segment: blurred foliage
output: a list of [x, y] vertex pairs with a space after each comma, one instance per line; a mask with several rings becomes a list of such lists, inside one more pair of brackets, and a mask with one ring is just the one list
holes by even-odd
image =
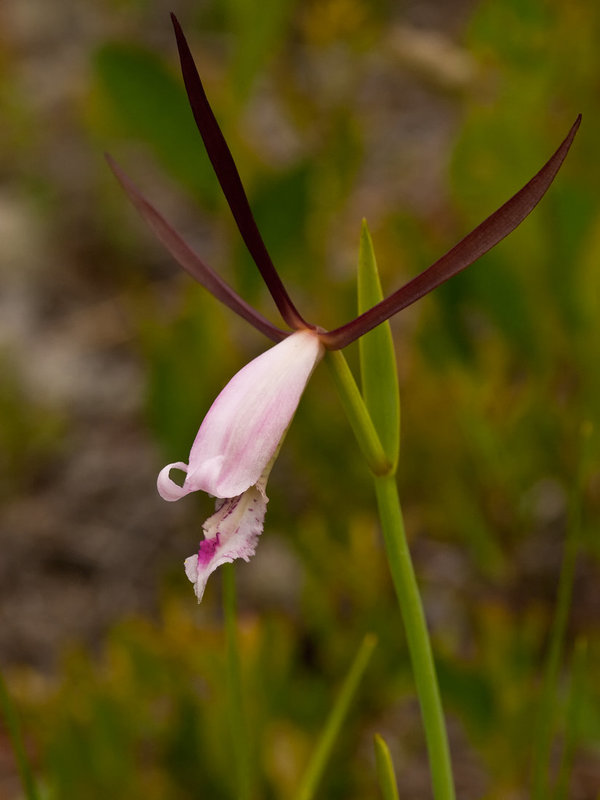
[[[378, 220], [369, 220], [386, 292], [430, 263], [521, 186], [547, 158], [581, 110], [584, 121], [569, 158], [547, 197], [517, 232], [471, 268], [394, 322], [402, 391], [401, 493], [433, 635], [444, 702], [449, 713], [460, 797], [499, 800], [525, 793], [530, 778], [532, 737], [574, 477], [582, 468], [581, 549], [565, 658], [556, 698], [557, 747], [565, 736], [573, 765], [572, 800], [596, 800], [585, 773], [598, 754], [600, 715], [598, 606], [591, 596], [599, 574], [600, 465], [597, 459], [600, 398], [600, 164], [597, 153], [600, 8], [583, 0], [484, 0], [474, 5], [463, 44], [477, 66], [472, 82], [449, 101], [445, 87], [435, 90], [460, 111], [448, 180], [449, 198], [437, 198], [429, 211], [380, 204]], [[257, 761], [256, 798], [289, 797], [332, 702], [336, 687], [365, 631], [376, 633], [379, 644], [320, 795], [334, 800], [372, 796], [376, 782], [371, 735], [381, 731], [390, 748], [403, 798], [428, 796], [414, 771], [425, 768], [424, 748], [400, 624], [381, 546], [367, 474], [325, 370], [318, 370], [308, 388], [270, 481], [265, 539], [273, 539], [298, 569], [300, 588], [282, 600], [259, 570], [263, 543], [251, 568], [239, 565], [240, 578], [256, 569], [241, 616], [243, 671]], [[340, 324], [355, 313], [355, 258], [362, 214], [355, 197], [369, 198], [370, 88], [359, 77], [378, 59], [393, 64], [385, 33], [403, 20], [393, 3], [340, 0], [255, 4], [247, 0], [206, 3], [181, 17], [272, 255], [299, 306], [325, 325]], [[65, 655], [55, 681], [17, 671], [11, 678], [49, 798], [233, 798], [218, 577], [212, 578], [200, 611], [181, 575], [165, 577], [161, 621], [131, 620], [116, 626], [97, 655], [74, 651]], [[172, 49], [161, 53], [143, 41], [144, 3], [113, 3], [129, 13], [131, 37], [106, 36], [95, 52], [79, 122], [95, 149], [100, 137], [115, 153], [140, 151], [138, 170], [155, 160], [164, 173], [146, 169], [156, 205], [178, 185], [198, 204], [192, 211], [220, 242], [200, 233], [195, 244], [218, 254], [213, 263], [249, 301], [270, 313], [263, 286], [233, 227], [193, 126]], [[227, 378], [262, 347], [262, 341], [183, 279], [132, 290], [120, 269], [127, 258], [145, 280], [147, 244], [117, 192], [98, 176], [100, 213], [121, 223], [105, 235], [114, 255], [114, 290], [128, 290], [135, 343], [145, 370], [147, 424], [168, 460], [185, 458], [200, 419]], [[57, 439], [53, 420], [36, 425], [37, 409], [23, 402], [10, 376], [1, 394], [3, 451], [20, 458], [37, 461]], [[586, 666], [569, 686], [574, 640], [587, 640]], [[591, 458], [581, 467], [583, 434], [591, 438]], [[29, 115], [25, 105], [11, 112], [15, 126]]]
[[[152, 52], [123, 43], [107, 43], [96, 53], [95, 68], [99, 89], [99, 101], [108, 107], [99, 115], [116, 126], [126, 136], [139, 139], [145, 146], [149, 146], [174, 177], [196, 195], [207, 201], [215, 199], [215, 187], [208, 159], [201, 160], [196, 157], [198, 150], [197, 134], [191, 118], [185, 90], [177, 74]], [[190, 164], [199, 165], [190, 170]]]
[[65, 422], [58, 410], [46, 404], [38, 397], [34, 397], [24, 387], [18, 370], [12, 360], [0, 353], [0, 368], [2, 375], [0, 386], [0, 496], [7, 498], [17, 493], [25, 487], [32, 485], [52, 460], [61, 450], [61, 440], [65, 430]]

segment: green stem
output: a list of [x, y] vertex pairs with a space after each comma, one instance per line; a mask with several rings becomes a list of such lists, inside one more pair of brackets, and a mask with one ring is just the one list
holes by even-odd
[[393, 471], [393, 467], [385, 453], [364, 401], [345, 358], [340, 351], [328, 351], [326, 360], [338, 390], [345, 411], [355, 436], [371, 472], [375, 475], [385, 475]]
[[223, 599], [227, 653], [229, 721], [233, 750], [237, 789], [236, 797], [240, 800], [249, 800], [251, 792], [250, 758], [244, 709], [237, 630], [235, 571], [231, 564], [226, 564], [223, 570]]
[[406, 537], [395, 477], [391, 476], [374, 477], [379, 511], [390, 569], [404, 623], [418, 697], [420, 703], [428, 749], [434, 796], [436, 800], [454, 800], [455, 794], [448, 742], [433, 656], [425, 617]]
[[425, 731], [435, 800], [454, 800], [455, 794], [451, 762], [443, 712], [427, 625], [406, 537], [395, 477], [395, 471], [386, 456], [364, 401], [346, 361], [340, 351], [328, 352], [328, 361], [345, 409], [358, 442], [373, 474], [379, 512], [386, 548], [388, 561], [404, 624]]

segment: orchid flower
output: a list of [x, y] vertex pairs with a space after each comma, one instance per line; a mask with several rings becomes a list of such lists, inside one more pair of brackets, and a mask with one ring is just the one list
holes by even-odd
[[[194, 584], [197, 597], [201, 600], [208, 576], [220, 565], [240, 557], [247, 560], [253, 555], [258, 537], [262, 531], [267, 501], [265, 490], [267, 479], [283, 438], [298, 405], [301, 395], [316, 364], [325, 351], [315, 331], [307, 329], [295, 333], [253, 360], [234, 376], [214, 402], [201, 425], [191, 450], [188, 465], [181, 462], [167, 465], [160, 473], [157, 481], [158, 491], [165, 500], [175, 501], [192, 491], [202, 490], [218, 498], [216, 513], [204, 523], [205, 540], [201, 542], [198, 554], [187, 559], [185, 563], [186, 574]], [[178, 468], [187, 473], [182, 487], [169, 478], [171, 468]]]
[[[267, 501], [265, 490], [268, 475], [310, 375], [326, 349], [343, 348], [467, 267], [513, 231], [537, 205], [554, 179], [569, 150], [582, 118], [580, 114], [557, 150], [527, 184], [431, 266], [382, 301], [346, 324], [329, 331], [305, 321], [291, 300], [272, 261], [255, 222], [236, 165], [208, 101], [187, 42], [176, 17], [171, 15], [187, 94], [199, 132], [240, 233], [289, 331], [279, 328], [244, 301], [217, 273], [207, 266], [141, 193], [116, 163], [108, 156], [109, 164], [136, 209], [180, 265], [221, 302], [277, 344], [239, 371], [216, 399], [202, 423], [192, 447], [188, 464], [179, 461], [162, 468], [156, 486], [164, 499], [172, 502], [198, 489], [216, 497], [216, 511], [203, 525], [205, 537], [197, 553], [185, 560], [185, 569], [200, 602], [209, 576], [220, 565], [238, 558], [249, 559], [254, 553], [258, 538], [262, 531]], [[173, 468], [187, 473], [183, 485], [176, 484], [169, 475]]]

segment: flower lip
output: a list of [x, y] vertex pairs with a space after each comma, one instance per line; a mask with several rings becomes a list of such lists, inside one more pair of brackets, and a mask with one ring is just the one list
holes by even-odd
[[227, 500], [220, 504], [214, 514], [206, 520], [203, 526], [205, 537], [201, 542], [197, 553], [185, 560], [184, 566], [187, 577], [192, 582], [199, 603], [202, 599], [208, 578], [218, 567], [239, 558], [248, 561], [254, 554], [259, 537], [262, 532], [267, 503], [267, 499], [264, 493], [264, 483], [269, 467], [257, 486], [253, 486], [241, 496]]
[[[266, 467], [274, 457], [296, 410], [302, 393], [314, 368], [324, 353], [324, 348], [317, 333], [309, 329], [294, 333], [253, 360], [235, 375], [215, 400], [201, 425], [191, 449], [188, 465], [178, 462], [168, 465], [159, 474], [157, 485], [159, 493], [166, 500], [177, 500], [190, 492], [201, 490], [220, 498], [234, 498], [257, 484]], [[172, 468], [181, 469], [187, 474], [181, 487], [169, 477]]]
[[202, 540], [200, 543], [197, 557], [198, 561], [198, 567], [204, 567], [211, 562], [220, 543], [220, 534], [217, 532], [214, 537]]

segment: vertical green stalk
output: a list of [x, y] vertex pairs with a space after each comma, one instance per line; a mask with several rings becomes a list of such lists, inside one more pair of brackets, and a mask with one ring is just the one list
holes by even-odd
[[231, 564], [226, 564], [223, 570], [223, 599], [227, 653], [228, 693], [228, 711], [235, 769], [238, 800], [249, 800], [251, 793], [251, 777], [249, 744], [244, 707], [237, 630], [236, 598], [235, 571]]
[[434, 661], [423, 608], [406, 537], [395, 477], [391, 476], [374, 477], [379, 512], [390, 569], [404, 624], [417, 692], [421, 708], [428, 750], [433, 789], [436, 800], [454, 800], [455, 795], [449, 747]]
[[345, 412], [363, 455], [371, 472], [375, 475], [388, 474], [394, 469], [385, 453], [369, 413], [346, 360], [340, 351], [329, 351], [326, 356], [326, 360], [337, 388]]
[[448, 742], [434, 662], [426, 622], [406, 537], [395, 477], [388, 460], [388, 474], [377, 474], [374, 470], [382, 466], [380, 455], [383, 451], [369, 414], [343, 355], [338, 352], [329, 352], [327, 360], [332, 371], [353, 431], [373, 474], [379, 512], [389, 565], [404, 624], [425, 731], [435, 800], [454, 800], [455, 794]]
[[[329, 352], [328, 359], [346, 413], [374, 480], [378, 507], [389, 565], [404, 624], [425, 731], [435, 800], [455, 800], [455, 791], [447, 735], [428, 629], [406, 537], [395, 476], [399, 450], [400, 426], [400, 404], [395, 353], [389, 323], [385, 323], [360, 339], [361, 393], [341, 352]], [[358, 312], [363, 312], [383, 297], [372, 242], [367, 226], [363, 220], [358, 261]]]

